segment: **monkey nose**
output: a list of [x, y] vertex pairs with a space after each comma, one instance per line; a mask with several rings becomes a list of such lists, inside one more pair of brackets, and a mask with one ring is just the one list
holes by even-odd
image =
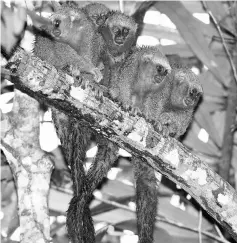
[[117, 38], [115, 42], [120, 45], [124, 43], [123, 39], [119, 39]]
[[189, 93], [190, 97], [194, 97], [192, 98], [196, 97], [196, 96], [198, 92], [199, 91], [195, 88], [191, 88], [189, 91]]
[[55, 37], [59, 37], [61, 35], [61, 31], [58, 29], [54, 29], [52, 32]]
[[200, 97], [201, 94], [199, 90], [195, 87], [191, 88], [189, 91], [189, 95], [191, 99], [196, 100]]

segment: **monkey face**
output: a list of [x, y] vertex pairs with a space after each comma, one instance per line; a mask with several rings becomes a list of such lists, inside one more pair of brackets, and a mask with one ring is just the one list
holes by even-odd
[[159, 91], [164, 89], [164, 87], [166, 84], [166, 80], [165, 78], [170, 71], [170, 66], [167, 60], [163, 54], [156, 48], [148, 48], [150, 49], [145, 49], [138, 62], [138, 68], [137, 66], [138, 74], [132, 88], [133, 91], [132, 94], [135, 97], [136, 103], [143, 103], [151, 93], [156, 92], [154, 93], [159, 93]]
[[111, 33], [113, 37], [114, 43], [117, 45], [122, 45], [124, 44], [129, 33], [129, 29], [125, 27], [121, 26], [112, 26], [111, 31]]
[[134, 42], [134, 33], [130, 32], [131, 31], [129, 28], [117, 25], [118, 26], [110, 26], [112, 27], [106, 26], [102, 26], [99, 30], [108, 46], [110, 51], [113, 52], [113, 51], [121, 53], [125, 50], [130, 48]]
[[81, 40], [82, 36], [82, 30], [83, 30], [85, 26], [84, 24], [83, 17], [80, 13], [79, 11], [75, 13], [74, 11], [67, 11], [69, 12], [60, 13], [56, 13], [52, 15], [50, 19], [51, 21], [49, 31], [53, 38], [57, 40], [58, 41], [66, 43], [70, 43], [72, 45], [75, 41], [75, 46], [79, 44], [77, 43]]
[[104, 25], [99, 28], [99, 31], [104, 39], [106, 43], [110, 53], [112, 53], [112, 55], [120, 54], [127, 50], [129, 50], [134, 43], [135, 39], [135, 35], [137, 27], [137, 25], [134, 20], [130, 17], [123, 14], [121, 13], [115, 12], [110, 14], [110, 15], [106, 20]]
[[105, 5], [98, 3], [91, 3], [87, 5], [84, 8], [86, 12], [90, 18], [96, 26], [100, 26], [104, 24], [107, 18], [107, 14], [108, 14], [110, 10]]
[[171, 68], [169, 64], [167, 59], [165, 57], [158, 49], [154, 50], [155, 49], [151, 49], [141, 57], [141, 65], [144, 66], [138, 69], [144, 74], [142, 75], [146, 75], [146, 80], [149, 80], [150, 84], [160, 84], [171, 70]]
[[173, 105], [182, 109], [191, 108], [195, 107], [203, 93], [203, 90], [200, 83], [199, 82], [196, 75], [190, 70], [188, 69], [177, 69], [179, 70], [174, 70], [173, 77], [172, 81], [173, 83], [171, 94], [171, 100]]

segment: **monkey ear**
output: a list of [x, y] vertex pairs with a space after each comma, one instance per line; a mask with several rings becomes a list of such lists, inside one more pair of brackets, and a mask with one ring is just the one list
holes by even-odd
[[106, 15], [101, 15], [97, 18], [96, 23], [99, 27], [100, 26], [104, 25], [105, 21], [106, 21], [107, 17]]
[[54, 12], [58, 12], [57, 11], [62, 8], [60, 4], [57, 2], [53, 0], [51, 2]]

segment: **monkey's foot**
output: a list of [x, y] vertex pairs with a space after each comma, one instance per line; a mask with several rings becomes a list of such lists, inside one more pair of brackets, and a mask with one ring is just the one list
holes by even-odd
[[103, 100], [103, 95], [104, 93], [102, 92], [104, 91], [99, 88], [95, 87], [95, 91], [94, 89], [96, 98], [101, 99], [102, 102]]
[[169, 135], [173, 137], [177, 134], [178, 129], [175, 123], [174, 119], [172, 119], [172, 117], [167, 113], [163, 113], [160, 117], [159, 121], [161, 122], [162, 126], [162, 133], [164, 137], [165, 135], [165, 137]]
[[132, 107], [131, 112], [132, 114], [136, 116], [137, 115], [142, 114], [139, 108], [137, 107]]
[[103, 76], [99, 68], [94, 68], [92, 72], [93, 72], [94, 78], [97, 83], [99, 83], [103, 78]]
[[163, 136], [164, 137], [168, 137], [170, 133], [168, 127], [166, 126], [162, 126], [162, 130], [161, 133]]
[[146, 120], [151, 123], [154, 123], [154, 118], [153, 120], [152, 115], [149, 111], [145, 111], [144, 115]]
[[81, 72], [80, 71], [78, 67], [74, 65], [70, 65], [69, 69], [72, 76], [76, 78], [80, 77]]
[[81, 87], [82, 89], [86, 89], [88, 87], [89, 83], [89, 81], [85, 79], [83, 79], [81, 83]]
[[154, 124], [155, 131], [156, 130], [159, 132], [161, 132], [163, 129], [162, 125], [160, 121], [155, 121]]

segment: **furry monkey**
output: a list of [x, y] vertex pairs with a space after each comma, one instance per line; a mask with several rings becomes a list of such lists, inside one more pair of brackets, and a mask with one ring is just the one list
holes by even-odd
[[110, 85], [109, 81], [116, 78], [111, 76], [115, 73], [117, 73], [117, 69], [123, 61], [124, 61], [131, 51], [131, 48], [135, 45], [136, 37], [137, 25], [133, 18], [126, 15], [122, 13], [112, 11], [107, 14], [106, 19], [104, 23], [98, 27], [98, 30], [101, 34], [104, 40], [106, 48], [104, 58], [104, 67], [105, 65], [104, 75], [103, 79], [101, 83], [107, 87], [111, 86]]
[[[100, 71], [97, 67], [100, 61], [101, 57], [101, 52], [99, 40], [100, 36], [96, 30], [96, 28], [92, 22], [84, 11], [80, 9], [69, 7], [65, 5], [60, 6], [56, 5], [57, 11], [50, 16], [51, 24], [46, 27], [46, 31], [54, 38], [42, 39], [42, 35], [36, 35], [35, 51], [36, 55], [40, 52], [40, 55], [44, 57], [47, 60], [52, 56], [50, 60], [53, 65], [60, 68], [65, 67], [62, 65], [69, 65], [73, 68], [82, 71], [93, 74], [96, 81], [98, 82], [102, 79], [102, 75]], [[51, 56], [47, 53], [43, 53], [43, 48], [42, 41], [46, 42], [45, 43], [45, 50], [49, 44], [53, 47], [50, 52]], [[49, 43], [47, 46], [47, 41]], [[56, 60], [55, 55], [57, 58]]]
[[199, 100], [203, 93], [203, 90], [200, 82], [197, 77], [192, 71], [191, 69], [185, 68], [176, 68], [171, 74], [173, 77], [173, 84], [170, 99], [169, 105], [166, 105], [161, 117], [160, 116], [160, 121], [163, 126], [167, 127], [169, 134], [174, 137], [178, 138], [184, 134], [188, 127], [192, 119], [193, 115], [194, 108], [196, 107]]
[[97, 27], [101, 26], [105, 21], [107, 17], [107, 15], [110, 11], [110, 9], [103, 4], [95, 2], [92, 2], [83, 7], [83, 8], [93, 22]]
[[[177, 138], [183, 134], [186, 130], [191, 121], [194, 109], [196, 106], [202, 94], [202, 88], [200, 83], [195, 74], [190, 69], [182, 68], [177, 69], [173, 69], [170, 74], [168, 74], [163, 82], [159, 85], [148, 95], [144, 106], [140, 107], [142, 111], [148, 113], [155, 121], [159, 121], [162, 127], [164, 136], [170, 135]], [[153, 243], [153, 231], [157, 209], [157, 187], [155, 171], [144, 163], [138, 158], [133, 158], [132, 161], [135, 168], [136, 192], [137, 214], [137, 223], [138, 227], [139, 243]]]

